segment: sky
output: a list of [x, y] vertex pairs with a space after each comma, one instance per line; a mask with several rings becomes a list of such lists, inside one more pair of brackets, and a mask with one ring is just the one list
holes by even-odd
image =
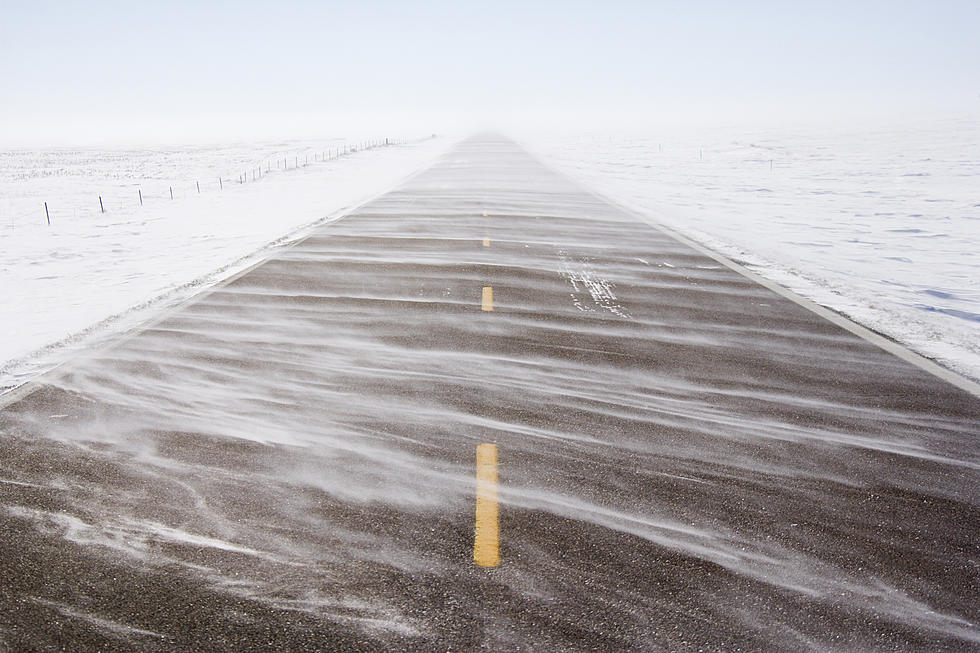
[[334, 135], [342, 131], [378, 134], [453, 132], [486, 127], [544, 129], [651, 129], [659, 125], [688, 123], [717, 125], [815, 120], [896, 119], [908, 116], [980, 116], [980, 4], [977, 0], [703, 1], [509, 2], [347, 0], [343, 2], [290, 0], [217, 2], [174, 0], [168, 2], [0, 0], [0, 144], [22, 145], [124, 141], [156, 142]]

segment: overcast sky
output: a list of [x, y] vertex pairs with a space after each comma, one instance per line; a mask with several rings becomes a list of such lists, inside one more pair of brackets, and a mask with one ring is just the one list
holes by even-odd
[[458, 131], [477, 126], [618, 127], [645, 129], [686, 120], [714, 124], [876, 116], [969, 115], [980, 114], [980, 0], [882, 1], [625, 1], [483, 2], [348, 0], [344, 2], [283, 0], [213, 2], [174, 0], [168, 2], [0, 0], [0, 142], [45, 143], [135, 139], [147, 142], [233, 136], [320, 136], [353, 129], [386, 134], [407, 130]]

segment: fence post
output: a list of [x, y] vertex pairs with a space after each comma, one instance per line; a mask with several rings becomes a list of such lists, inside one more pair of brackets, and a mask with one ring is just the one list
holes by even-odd
[[105, 213], [103, 202], [101, 196], [99, 196], [100, 207], [101, 213]]
[[174, 198], [173, 193], [172, 186], [169, 187], [170, 195], [171, 199], [173, 200]]
[[199, 181], [196, 181], [197, 189], [197, 191], [200, 195], [200, 186]]
[[50, 216], [48, 207], [48, 203], [45, 201], [44, 203], [47, 221], [47, 223], [50, 227], [51, 222], [50, 220]]
[[223, 190], [223, 182], [220, 176], [219, 178], [219, 190]]
[[143, 206], [143, 200], [142, 196], [141, 189], [138, 189], [139, 197], [139, 201], [141, 206]]

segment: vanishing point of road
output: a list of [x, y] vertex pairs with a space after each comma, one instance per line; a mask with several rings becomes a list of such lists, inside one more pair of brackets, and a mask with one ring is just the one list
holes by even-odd
[[485, 135], [471, 138], [399, 188], [350, 212], [135, 332], [6, 396], [0, 416], [0, 651], [331, 651], [977, 650], [980, 645], [980, 400], [973, 385], [768, 284], [550, 171], [507, 139]]

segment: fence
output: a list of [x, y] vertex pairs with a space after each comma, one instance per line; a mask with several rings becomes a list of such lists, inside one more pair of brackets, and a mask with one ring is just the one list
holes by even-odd
[[[40, 199], [38, 219], [50, 226], [67, 219], [74, 220], [92, 215], [105, 214], [116, 210], [141, 207], [163, 201], [179, 200], [188, 196], [229, 190], [227, 186], [243, 185], [262, 182], [268, 176], [297, 170], [326, 163], [361, 152], [392, 146], [401, 145], [406, 143], [386, 138], [381, 140], [370, 140], [317, 149], [305, 148], [289, 153], [279, 153], [253, 164], [248, 168], [232, 174], [220, 174], [210, 179], [186, 179], [169, 182], [160, 181], [152, 186], [142, 181], [132, 186], [131, 196], [122, 196], [119, 190], [98, 194], [94, 193], [90, 205], [76, 206], [81, 196], [77, 193], [70, 194], [75, 201], [70, 205], [61, 204], [56, 196]], [[30, 216], [10, 214], [9, 220], [31, 220]]]

